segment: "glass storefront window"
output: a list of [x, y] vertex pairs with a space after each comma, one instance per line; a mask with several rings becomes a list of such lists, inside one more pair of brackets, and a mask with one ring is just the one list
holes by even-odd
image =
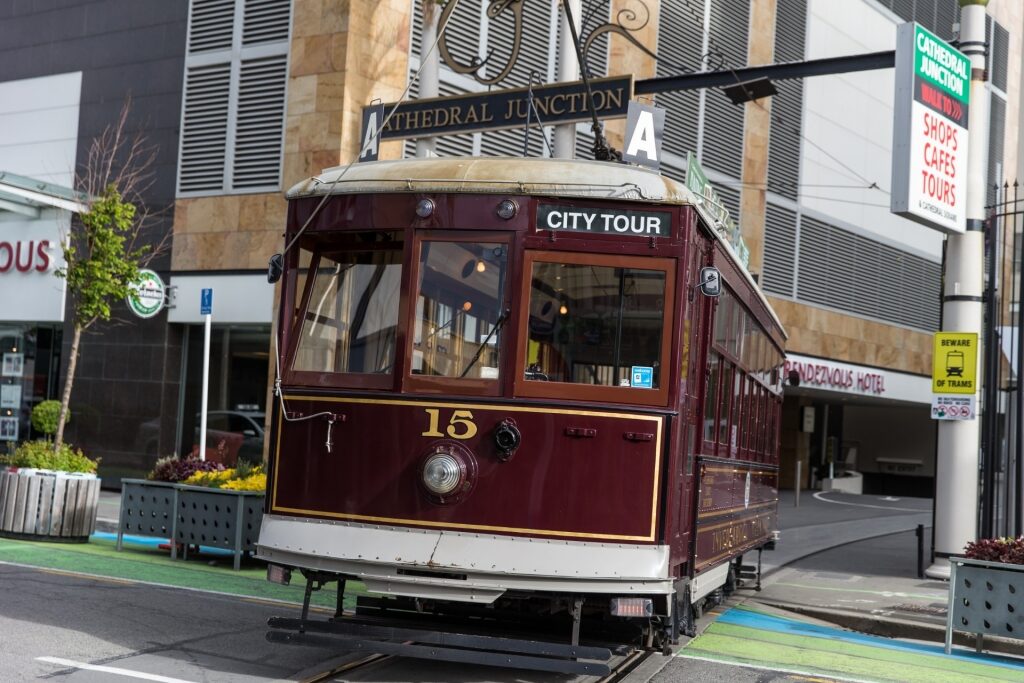
[[62, 335], [59, 325], [11, 324], [0, 324], [0, 452], [13, 449], [16, 444], [43, 435], [32, 431], [30, 419], [31, 410], [40, 401], [59, 397], [59, 364]]
[[[270, 327], [265, 325], [214, 325], [211, 332], [207, 432], [207, 457], [230, 466], [240, 459], [255, 463], [262, 462], [269, 365]], [[187, 334], [185, 381], [180, 428], [181, 454], [198, 453], [200, 419], [204, 331], [202, 326], [189, 326]], [[154, 435], [158, 424], [153, 424]]]
[[502, 330], [506, 317], [501, 307], [507, 267], [507, 248], [504, 243], [490, 242], [423, 240], [420, 248], [415, 313], [413, 324], [413, 345], [410, 371], [412, 375], [448, 378], [498, 380]]
[[319, 255], [298, 336], [292, 369], [296, 371], [329, 373], [389, 374], [394, 364], [401, 276], [401, 241], [394, 241], [392, 248], [357, 249]]

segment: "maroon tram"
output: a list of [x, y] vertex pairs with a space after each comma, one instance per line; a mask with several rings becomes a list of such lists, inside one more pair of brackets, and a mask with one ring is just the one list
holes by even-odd
[[[784, 330], [697, 197], [676, 182], [640, 168], [599, 162], [472, 158], [377, 162], [326, 171], [290, 190], [286, 241], [298, 240], [285, 257], [279, 332], [279, 389], [271, 437], [269, 491], [258, 551], [277, 581], [301, 569], [309, 591], [334, 580], [356, 579], [384, 598], [366, 603], [380, 609], [468, 615], [563, 613], [572, 629], [570, 659], [587, 656], [578, 646], [582, 614], [638, 625], [641, 645], [656, 648], [672, 643], [704, 601], [721, 594], [741, 556], [772, 542], [777, 520], [778, 445]], [[272, 621], [271, 640], [286, 641], [316, 631], [367, 639], [372, 625], [346, 631], [346, 617], [318, 627], [305, 617]], [[461, 640], [455, 653], [487, 646]], [[440, 643], [391, 630], [390, 637]], [[503, 656], [497, 664], [537, 665]]]

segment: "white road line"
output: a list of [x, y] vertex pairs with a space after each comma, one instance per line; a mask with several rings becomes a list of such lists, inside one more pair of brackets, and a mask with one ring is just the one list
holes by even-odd
[[926, 513], [931, 511], [925, 509], [913, 509], [874, 505], [833, 500], [824, 497], [827, 491], [819, 491], [812, 494], [817, 500], [828, 503], [861, 507], [886, 510]]
[[161, 683], [193, 683], [184, 679], [175, 678], [114, 667], [99, 665], [95, 665], [54, 657], [36, 657], [37, 661], [55, 664], [61, 666], [85, 670], [94, 671], [123, 676]]
[[849, 683], [876, 683], [870, 679], [862, 679], [839, 676], [833, 673], [814, 672], [782, 667], [771, 667], [747, 663], [722, 660], [717, 658], [684, 654], [684, 652], [677, 652], [673, 655], [678, 658], [684, 658], [738, 667], [790, 674], [820, 679], [824, 677], [831, 680]]

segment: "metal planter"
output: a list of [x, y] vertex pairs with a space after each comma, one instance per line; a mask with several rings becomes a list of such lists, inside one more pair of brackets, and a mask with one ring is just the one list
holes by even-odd
[[1024, 639], [1024, 565], [991, 562], [960, 557], [950, 557], [951, 572], [945, 650], [948, 655], [951, 651], [953, 631], [964, 631], [976, 635], [976, 651], [982, 652], [983, 638], [985, 634], [1015, 639]]
[[0, 471], [0, 535], [35, 540], [74, 542], [86, 542], [95, 529], [101, 481], [93, 475], [30, 469]]
[[121, 512], [118, 530], [118, 550], [125, 534], [172, 539], [172, 558], [176, 558], [178, 546], [182, 546], [186, 558], [189, 546], [205, 546], [231, 550], [234, 555], [234, 568], [239, 570], [242, 554], [254, 551], [262, 519], [265, 492], [226, 490], [134, 479], [122, 480]]

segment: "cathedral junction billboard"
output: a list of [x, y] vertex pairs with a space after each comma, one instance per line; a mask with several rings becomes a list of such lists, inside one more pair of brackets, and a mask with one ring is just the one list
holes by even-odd
[[911, 22], [898, 26], [897, 33], [891, 211], [897, 214], [947, 233], [963, 233], [965, 229], [970, 63], [966, 56], [919, 25]]

